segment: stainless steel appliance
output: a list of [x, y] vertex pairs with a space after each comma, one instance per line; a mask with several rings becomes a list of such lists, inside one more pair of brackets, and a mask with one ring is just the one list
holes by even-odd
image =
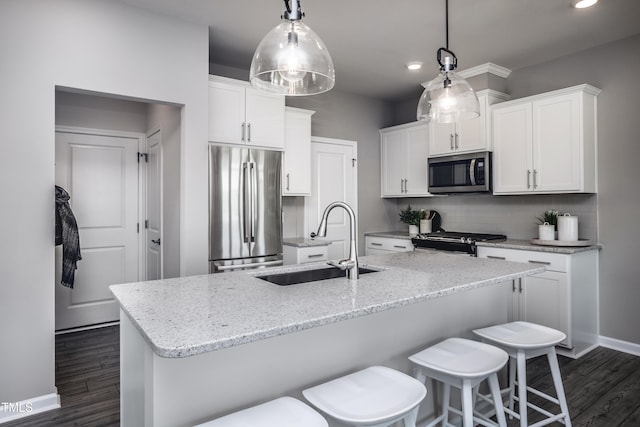
[[428, 158], [429, 184], [429, 192], [433, 194], [443, 194], [473, 192], [491, 192], [491, 153], [486, 151], [482, 152], [462, 154], [433, 158]]
[[209, 253], [210, 273], [270, 266], [282, 264], [282, 214], [281, 181], [282, 153], [277, 151], [264, 150], [228, 145], [219, 145], [209, 144], [209, 234], [210, 248]]
[[493, 241], [497, 241], [506, 240], [506, 236], [499, 234], [489, 234], [462, 232], [451, 232], [442, 231], [418, 235], [412, 239], [415, 249], [427, 249], [440, 250], [454, 252], [461, 252], [476, 256], [476, 242]]

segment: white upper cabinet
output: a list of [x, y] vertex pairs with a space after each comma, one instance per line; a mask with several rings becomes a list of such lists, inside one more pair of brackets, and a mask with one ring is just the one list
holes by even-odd
[[596, 97], [600, 90], [588, 85], [581, 85], [565, 89], [503, 103], [493, 106], [493, 194], [564, 193], [596, 193]]
[[311, 117], [315, 112], [286, 106], [286, 113], [285, 150], [284, 154], [282, 183], [283, 187], [283, 196], [309, 196], [311, 193]]
[[480, 109], [480, 117], [469, 120], [464, 120], [458, 123], [443, 123], [445, 124], [434, 123], [430, 124], [430, 133], [429, 156], [433, 157], [458, 153], [481, 151], [491, 151], [491, 120], [490, 115], [491, 111], [489, 106], [509, 99], [508, 95], [488, 89], [477, 92]]
[[209, 141], [214, 142], [241, 144], [279, 149], [284, 149], [285, 127], [285, 97], [280, 95], [274, 95], [254, 89], [246, 82], [239, 81], [215, 76], [209, 76]]
[[415, 122], [410, 124], [400, 125], [380, 130], [381, 140], [381, 197], [406, 197], [429, 196], [427, 166], [429, 132], [427, 123]]

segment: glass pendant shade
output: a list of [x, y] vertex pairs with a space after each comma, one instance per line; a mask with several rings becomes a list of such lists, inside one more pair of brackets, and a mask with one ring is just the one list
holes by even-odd
[[335, 83], [335, 72], [332, 60], [322, 40], [305, 24], [299, 20], [284, 20], [263, 38], [255, 52], [250, 69], [250, 81], [253, 87], [268, 92], [292, 96], [300, 96], [318, 94], [331, 90]]
[[471, 87], [468, 82], [452, 70], [446, 71], [442, 70], [436, 78], [427, 83], [423, 83], [424, 91], [420, 98], [417, 108], [417, 120], [433, 121], [439, 123], [451, 123], [479, 117], [479, 102], [476, 94]]

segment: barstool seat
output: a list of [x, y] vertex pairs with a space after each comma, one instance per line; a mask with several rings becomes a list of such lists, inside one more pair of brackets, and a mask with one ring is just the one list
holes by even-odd
[[328, 423], [323, 417], [307, 405], [296, 399], [289, 397], [282, 397], [271, 401], [248, 408], [196, 426], [197, 427], [245, 427], [249, 426], [256, 427], [327, 427]]
[[[506, 426], [506, 421], [502, 404], [497, 376], [497, 372], [505, 365], [509, 358], [506, 352], [496, 347], [478, 342], [460, 338], [450, 338], [443, 341], [409, 357], [412, 362], [419, 366], [418, 379], [423, 382], [427, 377], [432, 378], [443, 383], [444, 389], [441, 415], [430, 422], [427, 426], [434, 426], [442, 421], [444, 425], [449, 425], [449, 411], [463, 415], [463, 423], [464, 427], [470, 427], [477, 423], [487, 426], [493, 426], [497, 424], [481, 415], [474, 416], [473, 390], [484, 380], [488, 380], [494, 403], [499, 426]], [[458, 387], [462, 393], [462, 412], [450, 407], [450, 386]]]
[[373, 366], [310, 388], [303, 391], [304, 397], [312, 404], [323, 412], [339, 421], [354, 426], [386, 426], [396, 421], [403, 420], [406, 427], [415, 427], [419, 403], [426, 397], [426, 389], [424, 385], [412, 377], [390, 368], [379, 366]]
[[[522, 321], [508, 323], [479, 329], [472, 331], [483, 339], [504, 349], [510, 355], [509, 372], [509, 404], [505, 411], [510, 415], [520, 419], [520, 427], [528, 426], [528, 419], [527, 408], [531, 408], [544, 416], [544, 420], [534, 424], [538, 426], [545, 425], [557, 421], [571, 427], [569, 413], [556, 354], [555, 347], [567, 337], [563, 332], [537, 324]], [[557, 398], [551, 396], [526, 385], [526, 360], [542, 355], [546, 355], [552, 376]], [[553, 414], [529, 402], [527, 398], [527, 392], [533, 393], [560, 406], [560, 413]], [[518, 401], [518, 412], [514, 412], [514, 403]], [[515, 394], [516, 384], [518, 388], [518, 395]]]

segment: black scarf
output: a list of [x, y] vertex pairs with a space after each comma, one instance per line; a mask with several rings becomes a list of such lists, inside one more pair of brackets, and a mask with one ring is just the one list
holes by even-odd
[[61, 284], [66, 287], [73, 288], [76, 265], [77, 261], [81, 260], [79, 236], [76, 220], [68, 202], [70, 198], [69, 194], [61, 187], [55, 186], [56, 219], [61, 227], [62, 233], [63, 256], [62, 265], [62, 277]]

